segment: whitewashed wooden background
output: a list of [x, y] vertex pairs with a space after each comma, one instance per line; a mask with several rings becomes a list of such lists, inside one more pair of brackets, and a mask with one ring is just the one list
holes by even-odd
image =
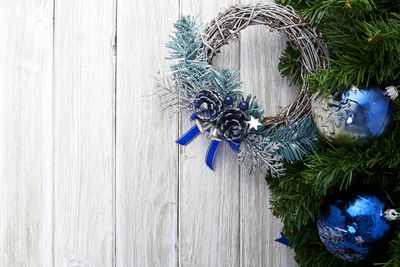
[[[171, 118], [160, 111], [158, 99], [151, 96], [153, 85], [152, 76], [159, 71], [166, 73], [168, 68], [166, 43], [174, 22], [183, 14], [199, 15], [199, 21], [205, 23], [212, 19], [222, 8], [249, 1], [241, 0], [0, 0], [0, 266], [218, 266], [296, 266], [290, 249], [274, 241], [279, 235], [282, 224], [269, 212], [269, 193], [262, 175], [251, 176], [238, 165], [235, 154], [226, 146], [219, 152], [214, 173], [204, 165], [204, 157], [209, 141], [202, 135], [186, 147], [180, 149], [173, 141], [191, 126], [186, 114]], [[278, 59], [285, 46], [285, 37], [271, 33], [259, 26], [243, 31], [240, 42], [225, 47], [215, 65], [240, 69], [245, 92], [257, 94], [270, 116], [297, 97], [298, 89], [288, 87], [288, 81], [281, 79], [277, 69]]]

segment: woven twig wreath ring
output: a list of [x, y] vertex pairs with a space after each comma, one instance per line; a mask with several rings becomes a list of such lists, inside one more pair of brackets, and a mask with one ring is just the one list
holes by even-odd
[[[301, 73], [303, 80], [309, 74], [315, 74], [319, 68], [329, 68], [328, 54], [328, 50], [319, 33], [294, 12], [293, 8], [289, 6], [283, 6], [272, 4], [259, 4], [255, 5], [238, 5], [230, 7], [221, 13], [206, 26], [201, 35], [203, 41], [199, 53], [206, 56], [208, 62], [212, 65], [212, 60], [215, 55], [220, 52], [221, 47], [233, 41], [238, 40], [238, 33], [249, 26], [254, 25], [264, 25], [270, 30], [286, 34], [292, 46], [296, 49], [300, 51], [302, 58], [302, 68]], [[301, 90], [296, 100], [291, 104], [285, 108], [277, 115], [273, 117], [267, 117], [264, 119], [266, 128], [273, 126], [277, 127], [284, 126], [288, 126], [298, 121], [306, 116], [310, 115], [310, 101], [305, 84], [303, 83]]]
[[[184, 111], [191, 114], [190, 119], [195, 122], [194, 126], [179, 138], [176, 142], [185, 146], [201, 134], [207, 135], [211, 141], [206, 154], [206, 165], [214, 170], [214, 159], [221, 142], [227, 142], [234, 151], [239, 152], [239, 161], [248, 167], [250, 172], [256, 169], [275, 177], [281, 176], [285, 169], [285, 162], [293, 162], [314, 151], [316, 139], [316, 134], [310, 118], [310, 102], [304, 80], [308, 74], [316, 73], [319, 68], [329, 68], [329, 62], [327, 61], [328, 51], [319, 34], [290, 8], [277, 5], [241, 5], [231, 7], [220, 14], [200, 32], [193, 17], [183, 17], [174, 24], [176, 30], [171, 37], [171, 42], [166, 46], [172, 50], [170, 59], [175, 59], [178, 63], [171, 67], [172, 75], [165, 79], [160, 79], [156, 86], [161, 99], [161, 104], [165, 109], [172, 108], [176, 111]], [[250, 25], [264, 25], [271, 30], [286, 33], [293, 47], [301, 52], [303, 86], [296, 101], [284, 109], [275, 117], [265, 118], [263, 114], [264, 110], [258, 103], [255, 96], [247, 95], [239, 90], [241, 85], [238, 73], [232, 70], [214, 68], [211, 61], [223, 45], [238, 39], [238, 33]]]

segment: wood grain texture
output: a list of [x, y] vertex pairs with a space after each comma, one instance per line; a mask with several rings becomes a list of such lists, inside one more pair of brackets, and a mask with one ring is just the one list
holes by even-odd
[[[239, 239], [240, 228], [239, 221], [239, 169], [236, 155], [225, 142], [217, 153], [215, 164], [215, 171], [210, 170], [205, 164], [205, 157], [210, 140], [206, 135], [201, 135], [186, 147], [180, 147], [179, 176], [179, 220], [180, 262], [181, 266], [239, 266], [239, 252], [240, 248]], [[182, 0], [182, 15], [199, 15], [199, 23], [204, 24], [209, 22], [223, 8], [239, 2], [235, 0], [218, 1], [208, 0], [197, 1]], [[225, 49], [214, 60], [215, 65], [219, 67], [239, 69], [239, 47], [237, 43]], [[189, 121], [187, 114], [182, 115], [180, 133], [181, 134], [191, 127], [193, 123]]]
[[[173, 142], [192, 125], [186, 114], [171, 116], [161, 111], [158, 99], [152, 96], [154, 85], [153, 77], [159, 70], [163, 76], [169, 72], [168, 51], [165, 47], [174, 23], [180, 15], [199, 15], [199, 22], [207, 23], [224, 8], [248, 0], [163, 0], [84, 0], [0, 0], [0, 143], [0, 266], [86, 266], [296, 266], [290, 249], [274, 241], [279, 235], [282, 225], [268, 210], [270, 193], [262, 175], [250, 175], [237, 163], [237, 156], [225, 143], [218, 152], [215, 171], [210, 171], [203, 162], [210, 141], [205, 135], [200, 136], [186, 147], [179, 147]], [[214, 66], [239, 69], [246, 93], [256, 94], [269, 115], [276, 114], [281, 108], [295, 99], [299, 88], [289, 88], [287, 80], [281, 78], [277, 69], [278, 59], [285, 46], [285, 39], [257, 26], [242, 31], [240, 42], [227, 45], [214, 61]]]
[[[274, 240], [280, 237], [282, 226], [280, 220], [273, 216], [269, 208], [270, 193], [263, 175], [249, 175], [246, 169], [241, 169], [240, 191], [241, 233], [241, 266], [296, 266], [293, 258], [294, 254], [292, 250]], [[267, 116], [275, 115], [284, 107], [294, 101], [300, 89], [289, 87], [290, 81], [282, 78], [277, 68], [280, 56], [286, 45], [286, 36], [269, 32], [264, 26], [252, 26], [241, 32], [241, 55], [240, 59], [241, 65], [241, 78], [244, 84], [243, 91], [256, 95], [264, 108]], [[248, 1], [242, 0], [242, 3], [273, 3], [273, 0], [256, 1]]]
[[68, 1], [56, 1], [55, 10], [54, 67], [54, 97], [53, 101], [54, 131], [54, 218], [54, 266], [114, 266], [114, 173], [115, 169], [114, 148], [114, 113], [115, 67], [116, 2], [112, 0], [106, 1], [88, 0], [90, 1], [70, 0]]
[[52, 83], [53, 1], [34, 1], [22, 0], [10, 1], [0, 0], [0, 7], [0, 156], [0, 212], [0, 266], [52, 266], [52, 168], [51, 164], [52, 156], [51, 140], [52, 122]]
[[159, 99], [152, 97], [154, 85], [153, 77], [159, 70], [164, 74], [169, 71], [168, 63], [164, 58], [168, 55], [165, 45], [172, 30], [172, 25], [178, 18], [179, 0], [152, 1], [146, 0], [119, 0], [118, 5], [118, 39], [117, 90], [117, 135], [116, 158], [117, 162], [116, 185], [116, 221], [117, 241], [116, 246], [117, 266], [176, 266], [178, 261], [177, 218], [178, 202], [178, 147], [173, 141], [177, 139], [178, 127], [177, 117], [171, 117], [160, 110]]

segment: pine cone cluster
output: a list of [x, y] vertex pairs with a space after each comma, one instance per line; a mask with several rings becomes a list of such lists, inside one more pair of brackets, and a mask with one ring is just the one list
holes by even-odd
[[198, 92], [194, 100], [194, 111], [198, 118], [204, 121], [210, 122], [215, 121], [223, 109], [223, 100], [220, 94], [214, 91], [205, 89]]
[[218, 134], [231, 141], [240, 141], [246, 134], [248, 130], [248, 124], [246, 121], [246, 117], [243, 111], [236, 109], [231, 108], [224, 111], [218, 116], [217, 120], [216, 127], [218, 131]]

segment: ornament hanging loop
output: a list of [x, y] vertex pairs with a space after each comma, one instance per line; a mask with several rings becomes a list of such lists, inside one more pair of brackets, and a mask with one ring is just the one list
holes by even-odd
[[384, 215], [386, 220], [390, 221], [394, 221], [400, 218], [400, 213], [399, 213], [394, 209], [387, 209], [386, 211], [385, 209]]

